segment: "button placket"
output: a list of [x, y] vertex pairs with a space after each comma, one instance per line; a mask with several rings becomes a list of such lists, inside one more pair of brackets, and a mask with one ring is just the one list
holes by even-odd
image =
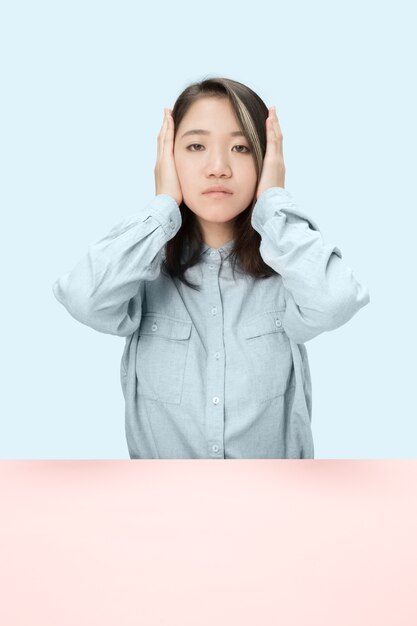
[[220, 361], [221, 353], [217, 348], [223, 345], [223, 338], [224, 334], [219, 269], [222, 260], [218, 250], [210, 249], [207, 254], [209, 259], [207, 277], [207, 290], [209, 306], [207, 313], [207, 342], [208, 350], [214, 357], [209, 359], [207, 368], [208, 382], [208, 392], [206, 412], [206, 416], [208, 447], [208, 456], [222, 458], [224, 427], [224, 404], [222, 395], [224, 388], [225, 373], [223, 360]]

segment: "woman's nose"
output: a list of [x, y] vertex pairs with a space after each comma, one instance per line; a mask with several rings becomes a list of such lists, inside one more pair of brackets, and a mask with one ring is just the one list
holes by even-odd
[[231, 169], [228, 157], [222, 153], [217, 153], [212, 155], [207, 158], [206, 168], [206, 172], [208, 175], [213, 174], [217, 176], [224, 174], [231, 174]]

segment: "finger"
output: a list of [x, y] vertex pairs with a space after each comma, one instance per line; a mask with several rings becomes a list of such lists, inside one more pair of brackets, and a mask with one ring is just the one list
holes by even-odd
[[158, 156], [162, 158], [163, 152], [164, 142], [167, 123], [167, 118], [165, 108], [164, 110], [164, 116], [162, 125], [160, 131], [158, 135]]
[[270, 145], [276, 142], [277, 136], [275, 124], [272, 113], [270, 113], [266, 121], [267, 141], [267, 152], [268, 150], [268, 144]]
[[276, 111], [276, 107], [274, 106], [270, 108], [272, 109], [272, 115], [273, 125], [279, 139], [282, 139], [282, 132], [279, 124], [278, 117]]
[[174, 123], [172, 115], [170, 111], [170, 109], [166, 109], [167, 115], [167, 123], [166, 128], [165, 143], [169, 143], [170, 144], [170, 148], [172, 147], [173, 149], [174, 129]]
[[166, 109], [164, 109], [163, 121], [162, 122], [159, 134], [158, 136], [162, 136], [166, 123], [167, 116], [166, 115]]
[[168, 142], [172, 140], [173, 130], [173, 120], [171, 115], [169, 109], [166, 109], [166, 119], [165, 138], [165, 142]]
[[272, 127], [275, 121], [275, 112], [274, 107], [271, 107], [270, 106], [267, 120], [269, 127]]
[[164, 112], [163, 120], [157, 137], [158, 141], [158, 148], [160, 144], [163, 132], [165, 120], [165, 114]]
[[267, 119], [267, 142], [271, 145], [278, 145], [282, 143], [283, 138], [281, 130], [278, 123], [272, 116]]
[[277, 120], [275, 109], [275, 107], [270, 107], [268, 117], [266, 121], [267, 139], [267, 144], [266, 149], [265, 158], [274, 160], [282, 154], [282, 136]]

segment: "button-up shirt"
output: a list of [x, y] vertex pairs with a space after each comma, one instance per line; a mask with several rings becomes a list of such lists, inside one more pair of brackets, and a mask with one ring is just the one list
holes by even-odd
[[259, 250], [264, 262], [279, 273], [267, 279], [254, 278], [244, 272], [238, 262], [233, 276], [230, 255], [234, 239], [221, 247], [202, 246], [199, 262], [184, 273], [189, 281], [200, 286], [200, 291], [192, 289], [178, 279], [167, 276], [160, 270], [166, 243], [180, 230], [182, 219], [178, 204], [169, 194], [158, 194], [143, 208], [114, 226], [107, 235], [89, 245], [87, 254], [68, 272], [53, 282], [53, 293], [75, 319], [101, 332], [126, 337], [120, 368], [121, 386], [125, 401], [125, 429], [130, 457], [134, 459], [314, 458], [311, 378], [305, 343], [321, 333], [340, 327], [370, 301], [369, 290], [359, 282], [335, 245], [325, 242], [316, 222], [297, 207], [288, 191], [280, 187], [270, 187], [262, 193], [253, 208], [251, 224], [261, 237]]

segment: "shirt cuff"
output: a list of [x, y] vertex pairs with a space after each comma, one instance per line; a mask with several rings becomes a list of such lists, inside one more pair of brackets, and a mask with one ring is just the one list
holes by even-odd
[[165, 194], [157, 194], [145, 207], [140, 213], [145, 221], [149, 216], [155, 218], [169, 237], [173, 236], [173, 233], [178, 231], [182, 223], [182, 218], [179, 206], [172, 196]]
[[[309, 216], [298, 208], [291, 195], [287, 190], [281, 187], [271, 187], [263, 191], [253, 208], [251, 219], [251, 224], [258, 232], [270, 218], [276, 215], [283, 217], [287, 210], [291, 213], [307, 221], [313, 230], [320, 231], [318, 224]], [[284, 209], [284, 213], [281, 213], [281, 209]]]

